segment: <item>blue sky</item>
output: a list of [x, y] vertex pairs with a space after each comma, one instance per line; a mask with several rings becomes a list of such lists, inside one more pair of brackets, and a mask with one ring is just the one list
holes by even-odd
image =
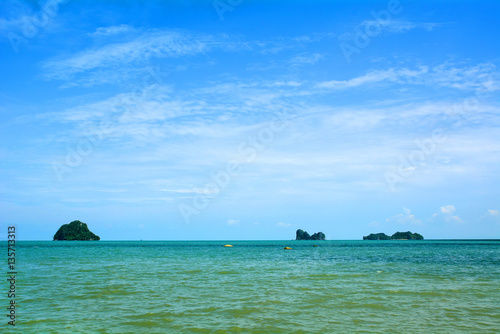
[[17, 225], [18, 240], [50, 240], [60, 225], [79, 218], [104, 240], [292, 239], [299, 227], [311, 233], [323, 231], [329, 239], [359, 239], [372, 232], [415, 231], [427, 238], [500, 238], [500, 142], [499, 59], [500, 4], [496, 1], [195, 1], [9, 1], [0, 2], [0, 116], [0, 206], [1, 236], [6, 237], [7, 225]]

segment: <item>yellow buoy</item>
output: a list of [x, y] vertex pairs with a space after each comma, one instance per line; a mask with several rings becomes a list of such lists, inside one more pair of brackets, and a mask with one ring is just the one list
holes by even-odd
[[289, 247], [284, 247], [285, 250], [290, 250], [293, 248]]
[[226, 245], [223, 246], [225, 247], [234, 247], [232, 245], [228, 244]]

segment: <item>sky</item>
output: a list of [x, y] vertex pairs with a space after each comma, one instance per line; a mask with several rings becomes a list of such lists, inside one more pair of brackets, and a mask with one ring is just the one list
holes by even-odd
[[299, 227], [311, 233], [323, 231], [330, 240], [358, 240], [370, 233], [418, 232], [428, 239], [455, 238], [500, 238], [500, 39], [500, 1], [259, 1], [255, 0], [163, 1], [8, 0], [0, 2], [0, 237], [7, 240], [7, 226], [16, 226], [17, 240], [50, 240], [60, 226], [75, 220], [83, 221], [103, 240], [291, 240]]

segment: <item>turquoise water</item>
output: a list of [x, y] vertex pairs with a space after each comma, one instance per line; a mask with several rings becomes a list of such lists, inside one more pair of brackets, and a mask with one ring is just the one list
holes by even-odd
[[[500, 241], [260, 241], [166, 242], [47, 242], [17, 242], [17, 324], [14, 331], [21, 333], [500, 333]], [[5, 319], [0, 329], [12, 330]], [[227, 243], [234, 244], [233, 248], [221, 247]], [[283, 246], [291, 246], [293, 250], [284, 250]], [[9, 303], [4, 295], [3, 304]]]

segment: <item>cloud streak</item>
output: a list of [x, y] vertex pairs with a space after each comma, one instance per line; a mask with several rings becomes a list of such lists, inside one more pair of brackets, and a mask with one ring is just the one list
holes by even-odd
[[[199, 34], [197, 35], [179, 31], [150, 31], [129, 40], [122, 42], [111, 43], [101, 47], [95, 47], [64, 58], [52, 59], [42, 63], [42, 69], [47, 79], [66, 80], [71, 78], [75, 75], [103, 68], [116, 68], [117, 66], [121, 68], [129, 64], [142, 64], [154, 57], [175, 57], [199, 54], [215, 48], [230, 48], [230, 43], [221, 36], [217, 37], [210, 35]], [[102, 34], [106, 34], [115, 33], [119, 30], [125, 30], [130, 28], [121, 27], [123, 28], [112, 28], [102, 31]]]
[[137, 30], [133, 27], [125, 24], [123, 24], [116, 26], [100, 27], [95, 30], [95, 32], [88, 34], [91, 36], [95, 37], [112, 36], [114, 35], [128, 33], [136, 31]]
[[393, 83], [401, 85], [425, 85], [430, 86], [434, 84], [445, 87], [464, 90], [465, 89], [475, 89], [487, 86], [491, 92], [495, 91], [499, 89], [499, 74], [494, 64], [490, 63], [485, 63], [467, 67], [460, 66], [453, 64], [445, 63], [434, 67], [422, 66], [415, 69], [405, 68], [391, 68], [384, 70], [379, 70], [371, 71], [363, 75], [347, 80], [334, 80], [321, 82], [317, 84], [317, 88], [322, 88], [334, 90], [342, 90], [364, 86], [368, 86], [379, 83]]

